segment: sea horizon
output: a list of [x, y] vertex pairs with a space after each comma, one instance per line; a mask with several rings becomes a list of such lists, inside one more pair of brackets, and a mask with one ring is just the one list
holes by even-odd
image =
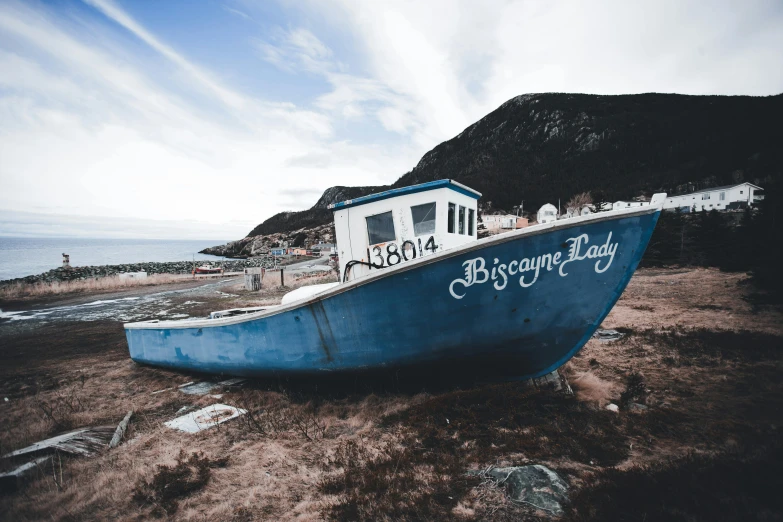
[[225, 243], [229, 240], [158, 239], [138, 238], [33, 237], [0, 236], [0, 281], [40, 274], [62, 266], [62, 253], [69, 254], [71, 266], [96, 266], [151, 262], [170, 262], [200, 260], [219, 260], [225, 257], [197, 253], [205, 248]]

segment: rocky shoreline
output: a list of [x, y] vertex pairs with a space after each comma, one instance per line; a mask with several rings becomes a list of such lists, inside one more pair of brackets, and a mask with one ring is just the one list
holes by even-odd
[[[149, 274], [191, 274], [194, 266], [193, 261], [182, 261], [180, 262], [149, 262], [126, 264], [62, 268], [53, 269], [41, 274], [34, 275], [13, 279], [0, 281], [0, 286], [15, 284], [29, 284], [84, 280], [94, 278], [113, 276], [123, 273], [143, 271]], [[222, 267], [225, 272], [236, 272], [248, 267], [272, 267], [272, 259], [267, 257], [259, 257], [239, 260], [224, 260], [217, 262], [209, 262], [213, 266]], [[201, 266], [205, 261], [197, 261], [196, 265]]]

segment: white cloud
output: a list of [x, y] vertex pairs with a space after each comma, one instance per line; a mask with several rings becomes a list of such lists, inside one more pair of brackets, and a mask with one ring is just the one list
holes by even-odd
[[351, 0], [309, 1], [306, 11], [314, 19], [313, 12], [339, 31], [350, 30], [358, 48], [363, 50], [369, 73], [365, 81], [374, 83], [378, 91], [396, 94], [387, 100], [392, 107], [379, 107], [376, 113], [387, 128], [406, 133], [421, 152], [452, 136], [517, 94], [555, 91], [609, 94], [652, 92], [676, 92], [690, 94], [775, 94], [783, 91], [783, 69], [778, 64], [783, 43], [783, 12], [778, 1], [762, 0], [738, 3], [727, 1], [709, 3], [677, 0], [643, 3], [610, 0], [591, 2], [572, 0], [554, 2], [489, 0], [481, 3], [468, 0], [397, 1], [359, 2]]
[[[300, 199], [277, 196], [287, 186], [307, 186], [318, 192], [334, 184], [357, 185], [389, 183], [408, 167], [409, 162], [377, 148], [336, 141], [331, 117], [319, 110], [303, 109], [289, 103], [272, 103], [236, 91], [171, 49], [112, 4], [95, 1], [98, 6], [192, 79], [207, 97], [204, 105], [197, 106], [181, 95], [182, 87], [174, 79], [148, 76], [141, 65], [111, 52], [113, 48], [96, 46], [81, 40], [73, 30], [43, 12], [17, 4], [0, 5], [0, 35], [13, 39], [23, 51], [34, 47], [36, 52], [23, 55], [0, 49], [0, 157], [0, 176], [4, 189], [0, 194], [0, 208], [20, 212], [42, 205], [60, 212], [95, 217], [99, 224], [105, 215], [172, 221], [216, 216], [223, 221], [238, 220], [255, 224], [281, 210], [309, 208], [317, 198], [308, 193]], [[312, 166], [294, 161], [305, 153], [322, 151], [329, 156], [328, 170], [314, 170]], [[329, 55], [315, 41], [299, 34], [297, 44], [316, 58]]]

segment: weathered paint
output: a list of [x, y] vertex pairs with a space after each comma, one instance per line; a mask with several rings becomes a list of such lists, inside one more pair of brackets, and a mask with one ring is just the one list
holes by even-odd
[[[642, 256], [659, 215], [660, 208], [611, 212], [541, 225], [481, 240], [439, 254], [375, 272], [367, 277], [328, 290], [306, 300], [247, 316], [186, 323], [141, 323], [125, 325], [131, 356], [137, 362], [207, 372], [249, 375], [351, 370], [429, 364], [461, 364], [497, 377], [528, 378], [544, 375], [560, 366], [585, 344], [624, 290]], [[506, 264], [505, 284], [496, 268]], [[484, 259], [486, 274], [477, 265], [476, 258]]]

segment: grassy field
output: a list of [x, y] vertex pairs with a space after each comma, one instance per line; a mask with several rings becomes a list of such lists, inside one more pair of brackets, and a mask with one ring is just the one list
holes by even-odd
[[[465, 472], [493, 466], [543, 464], [557, 471], [570, 485], [571, 499], [564, 520], [781, 520], [780, 433], [783, 408], [783, 316], [779, 308], [757, 305], [745, 275], [700, 270], [640, 270], [604, 324], [626, 334], [621, 340], [603, 344], [594, 339], [562, 369], [575, 391], [572, 396], [515, 384], [450, 385], [443, 379], [402, 383], [392, 375], [342, 382], [252, 381], [242, 388], [213, 391], [223, 397], [184, 395], [175, 386], [205, 377], [140, 366], [129, 360], [122, 325], [111, 321], [52, 322], [24, 328], [0, 324], [0, 381], [1, 411], [0, 452], [4, 453], [76, 427], [116, 425], [130, 408], [135, 412], [123, 445], [92, 458], [59, 457], [41, 468], [39, 476], [18, 493], [0, 496], [0, 520], [325, 520], [545, 520], [547, 514], [508, 501], [500, 488]], [[162, 425], [184, 406], [205, 406], [219, 402], [246, 408], [249, 414], [195, 435], [176, 432]], [[197, 311], [276, 302], [286, 290], [270, 282], [261, 293], [249, 293], [236, 286], [222, 290], [234, 297], [200, 303]], [[619, 414], [604, 409], [609, 401], [620, 406]], [[632, 403], [647, 406], [643, 411], [632, 410]], [[174, 300], [172, 310], [184, 304]]]

